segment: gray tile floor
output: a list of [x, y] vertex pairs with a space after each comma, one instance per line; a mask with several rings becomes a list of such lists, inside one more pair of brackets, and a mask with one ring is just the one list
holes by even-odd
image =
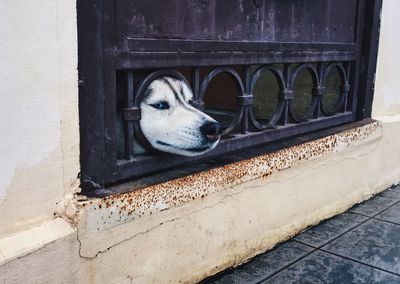
[[361, 283], [400, 283], [400, 184], [379, 194], [373, 198], [352, 208], [346, 212], [312, 227], [288, 241], [265, 253], [257, 256], [248, 262], [238, 267], [220, 273], [203, 281], [202, 284], [211, 283]]

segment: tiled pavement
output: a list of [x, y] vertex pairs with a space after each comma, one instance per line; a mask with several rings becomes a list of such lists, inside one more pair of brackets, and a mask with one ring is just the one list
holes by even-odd
[[323, 222], [318, 225], [307, 230], [292, 239], [265, 253], [257, 256], [248, 262], [238, 267], [223, 272], [205, 280], [201, 283], [319, 283], [400, 283], [400, 184], [379, 194], [373, 198], [352, 208], [346, 212]]

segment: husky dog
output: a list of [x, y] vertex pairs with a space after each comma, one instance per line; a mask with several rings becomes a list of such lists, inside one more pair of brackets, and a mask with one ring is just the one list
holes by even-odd
[[144, 97], [140, 105], [141, 113], [140, 127], [143, 134], [152, 147], [160, 151], [186, 156], [195, 156], [203, 154], [216, 146], [220, 139], [221, 128], [219, 123], [209, 116], [190, 105], [189, 102], [193, 97], [192, 92], [185, 82], [168, 76], [164, 76], [154, 80], [149, 84]]

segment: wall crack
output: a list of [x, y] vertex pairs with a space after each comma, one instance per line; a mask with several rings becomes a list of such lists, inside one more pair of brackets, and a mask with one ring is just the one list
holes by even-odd
[[161, 222], [157, 225], [143, 231], [135, 234], [115, 243], [109, 246], [105, 249], [97, 251], [95, 255], [93, 256], [85, 256], [82, 252], [82, 245], [83, 247], [82, 241], [79, 236], [79, 227], [77, 227], [77, 240], [79, 244], [79, 256], [84, 259], [89, 260], [95, 259], [96, 258], [101, 254], [105, 253], [111, 249], [112, 248], [119, 245], [120, 244], [133, 239], [141, 235], [146, 234], [166, 224], [171, 223], [184, 218], [191, 215], [214, 207], [219, 205], [220, 204], [225, 204], [225, 200], [228, 198], [232, 198], [236, 195], [237, 195], [243, 192], [234, 192], [236, 193], [227, 194], [222, 197], [221, 200], [211, 205], [203, 207], [203, 208], [196, 210], [190, 212], [179, 217], [171, 219]]

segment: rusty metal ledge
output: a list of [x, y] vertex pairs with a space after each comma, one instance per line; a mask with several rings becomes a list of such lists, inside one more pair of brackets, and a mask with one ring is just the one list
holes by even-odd
[[106, 225], [119, 224], [156, 213], [173, 207], [185, 204], [193, 200], [199, 199], [242, 183], [262, 177], [267, 177], [276, 172], [286, 169], [304, 161], [316, 158], [326, 154], [339, 151], [359, 141], [363, 140], [382, 127], [380, 122], [372, 120], [369, 123], [315, 140], [279, 150], [272, 153], [265, 154], [194, 174], [138, 189], [134, 191], [79, 202], [76, 206], [91, 211], [102, 211], [107, 217]]

